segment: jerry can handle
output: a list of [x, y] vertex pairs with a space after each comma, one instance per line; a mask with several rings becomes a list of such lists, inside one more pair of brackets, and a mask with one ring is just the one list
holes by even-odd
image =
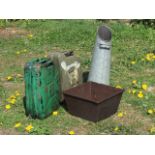
[[47, 67], [53, 65], [53, 62], [52, 61], [48, 61], [42, 64], [43, 67]]
[[64, 54], [66, 57], [73, 56], [74, 54], [74, 52], [72, 51], [65, 51]]

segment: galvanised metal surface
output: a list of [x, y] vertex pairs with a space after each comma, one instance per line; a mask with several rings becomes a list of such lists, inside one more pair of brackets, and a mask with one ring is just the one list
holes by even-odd
[[108, 27], [102, 26], [101, 26], [98, 31], [96, 38], [96, 41], [94, 50], [92, 60], [91, 67], [88, 79], [88, 81], [96, 82], [97, 83], [109, 85], [110, 81], [109, 82], [110, 77], [110, 73], [111, 59], [111, 39], [112, 35], [111, 32]]
[[35, 59], [31, 61], [26, 64], [24, 69], [25, 89], [25, 97], [26, 99], [25, 104], [25, 108], [26, 114], [31, 116], [33, 118], [44, 118], [51, 114], [52, 111], [59, 107], [60, 96], [59, 95], [59, 73], [57, 69], [53, 64], [51, 60], [44, 58], [40, 59]]

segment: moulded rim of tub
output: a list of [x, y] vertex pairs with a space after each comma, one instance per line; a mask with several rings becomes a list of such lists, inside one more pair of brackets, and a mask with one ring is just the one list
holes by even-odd
[[[106, 85], [102, 84], [100, 84], [93, 82], [87, 82], [82, 84], [81, 84], [75, 87], [68, 89], [63, 92], [64, 94], [65, 95], [73, 97], [78, 99], [87, 101], [98, 104], [103, 102], [104, 101], [105, 101], [124, 92], [124, 89], [121, 89]], [[87, 96], [83, 94], [82, 93], [80, 90], [81, 88], [85, 90], [87, 86], [87, 85], [91, 87], [103, 87], [99, 90], [103, 91], [103, 89], [108, 88], [108, 91], [112, 91], [108, 93], [110, 94], [106, 96], [105, 95], [107, 94], [104, 94], [104, 95], [95, 99], [96, 98], [90, 98], [89, 94], [88, 96]], [[95, 88], [98, 89], [100, 88]], [[104, 92], [105, 93], [105, 89]], [[110, 89], [112, 90], [109, 90]]]

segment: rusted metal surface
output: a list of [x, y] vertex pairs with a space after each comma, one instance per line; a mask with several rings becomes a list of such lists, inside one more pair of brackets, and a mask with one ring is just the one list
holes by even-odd
[[96, 122], [102, 119], [104, 119], [110, 116], [116, 112], [118, 108], [121, 98], [122, 94], [124, 90], [101, 84], [99, 84], [92, 82], [88, 82], [78, 86], [65, 91], [64, 90], [64, 95], [67, 106], [68, 111], [72, 114], [79, 117], [92, 121]]

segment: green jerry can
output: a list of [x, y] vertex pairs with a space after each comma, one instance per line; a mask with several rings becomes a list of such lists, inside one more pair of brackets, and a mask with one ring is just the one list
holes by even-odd
[[63, 91], [67, 90], [68, 89], [76, 86], [82, 83], [82, 76], [81, 63], [78, 57], [76, 57], [72, 51], [67, 51], [63, 52], [53, 52], [48, 55], [48, 57], [54, 64], [58, 68], [60, 76], [60, 91], [61, 101], [65, 100], [64, 99], [63, 95]]
[[47, 58], [41, 58], [39, 59], [35, 59], [27, 63], [26, 64], [24, 68], [25, 91], [25, 100], [24, 104], [26, 115], [30, 115], [33, 118], [37, 118], [42, 119], [46, 117], [51, 114], [51, 112], [58, 108], [59, 106], [60, 99], [59, 92], [59, 73], [58, 69], [54, 66], [52, 61]]

